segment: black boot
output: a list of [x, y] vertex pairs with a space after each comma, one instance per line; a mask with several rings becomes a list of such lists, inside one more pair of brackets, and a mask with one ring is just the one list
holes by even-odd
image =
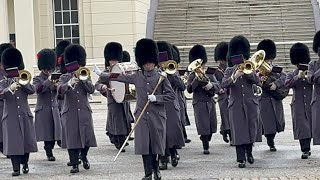
[[23, 174], [27, 174], [29, 172], [29, 168], [27, 162], [25, 165], [24, 163], [22, 170]]
[[46, 154], [48, 162], [49, 161], [54, 161], [56, 160], [54, 156], [53, 155], [52, 149], [54, 148], [55, 142], [56, 141], [45, 141], [44, 143], [44, 147]]
[[220, 131], [220, 133], [223, 137], [224, 142], [229, 143], [229, 141], [227, 131]]
[[78, 165], [73, 165], [71, 171], [70, 169], [70, 173], [78, 173], [79, 172], [79, 168]]
[[301, 156], [301, 159], [308, 159], [309, 156], [309, 152], [303, 152]]
[[254, 162], [254, 158], [252, 154], [253, 153], [247, 153], [247, 161], [251, 164], [255, 163]]
[[145, 176], [141, 179], [143, 180], [152, 180], [152, 173], [151, 175]]
[[167, 170], [167, 165], [169, 161], [169, 158], [166, 156], [160, 156], [160, 160], [159, 169], [162, 170]]
[[242, 160], [240, 160], [238, 166], [240, 168], [245, 168], [245, 166], [246, 162]]
[[168, 151], [170, 151], [171, 159], [171, 163], [173, 167], [175, 167], [179, 164], [178, 163], [179, 160], [177, 156], [177, 152], [176, 148], [172, 148]]
[[20, 171], [13, 171], [12, 174], [12, 176], [19, 176], [20, 175]]
[[159, 167], [159, 162], [156, 158], [156, 155], [153, 155], [153, 164], [154, 176], [154, 180], [161, 180], [161, 175]]
[[85, 157], [81, 158], [81, 159], [83, 163], [83, 168], [87, 170], [90, 169], [90, 164], [87, 158], [88, 157]]
[[[71, 162], [69, 162], [68, 161], [67, 166], [72, 166]], [[81, 161], [79, 159], [78, 164], [81, 164]]]

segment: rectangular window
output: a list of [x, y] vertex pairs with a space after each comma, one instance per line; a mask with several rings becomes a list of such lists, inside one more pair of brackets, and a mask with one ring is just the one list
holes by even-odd
[[68, 40], [72, 42], [72, 43], [79, 44], [80, 39], [78, 13], [78, 0], [52, 0], [53, 2], [54, 20], [55, 44], [55, 45], [61, 41], [64, 40]]

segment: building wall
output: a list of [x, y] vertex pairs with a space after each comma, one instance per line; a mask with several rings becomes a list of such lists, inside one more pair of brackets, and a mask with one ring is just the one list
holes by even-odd
[[7, 1], [8, 11], [8, 20], [9, 32], [10, 34], [14, 34], [15, 32], [15, 22], [14, 7], [14, 0], [9, 0]]

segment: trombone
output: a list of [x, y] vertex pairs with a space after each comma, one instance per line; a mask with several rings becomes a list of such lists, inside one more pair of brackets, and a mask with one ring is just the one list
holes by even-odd
[[202, 67], [202, 64], [203, 60], [201, 59], [197, 59], [193, 61], [188, 67], [188, 71], [194, 72], [198, 80], [204, 82], [209, 82], [210, 80], [205, 73]]
[[163, 70], [166, 74], [170, 74], [171, 75], [176, 73], [178, 66], [176, 62], [177, 61], [171, 60], [169, 60], [165, 62], [162, 69], [163, 69]]

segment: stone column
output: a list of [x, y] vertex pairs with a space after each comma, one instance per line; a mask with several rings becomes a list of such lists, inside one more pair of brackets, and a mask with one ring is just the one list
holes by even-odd
[[20, 50], [22, 54], [24, 59], [25, 69], [29, 71], [33, 76], [34, 72], [33, 69], [33, 65], [35, 65], [36, 60], [35, 43], [34, 22], [33, 0], [14, 0], [15, 23], [16, 43], [17, 48]]

